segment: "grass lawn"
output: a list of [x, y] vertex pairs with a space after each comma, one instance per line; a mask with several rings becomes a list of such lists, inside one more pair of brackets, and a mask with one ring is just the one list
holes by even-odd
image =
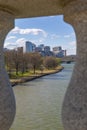
[[54, 69], [48, 69], [50, 70], [46, 69], [42, 70], [44, 71], [38, 70], [36, 70], [34, 75], [33, 70], [30, 71], [23, 74], [20, 72], [19, 72], [17, 76], [14, 71], [13, 74], [12, 72], [10, 79], [11, 83], [17, 83], [15, 82], [19, 83], [24, 82], [27, 80], [25, 79], [30, 79], [30, 80], [36, 77], [43, 76], [43, 75], [55, 73], [62, 69], [62, 66], [58, 66], [58, 67]]

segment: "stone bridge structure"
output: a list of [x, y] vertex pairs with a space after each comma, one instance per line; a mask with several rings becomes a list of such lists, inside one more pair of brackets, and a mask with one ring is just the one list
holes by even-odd
[[75, 62], [76, 60], [76, 55], [69, 55], [67, 56], [63, 56], [65, 57], [61, 58], [61, 61], [67, 63]]
[[77, 42], [77, 55], [76, 62], [72, 77], [64, 99], [62, 110], [62, 120], [64, 128], [64, 130], [87, 130], [87, 0], [0, 0], [0, 130], [9, 130], [15, 116], [16, 106], [14, 94], [11, 86], [9, 80], [8, 76], [5, 70], [4, 60], [3, 51], [3, 46], [5, 38], [9, 31], [13, 28], [14, 28], [14, 20], [18, 18], [25, 18], [41, 16], [59, 15], [63, 15], [64, 17], [64, 21], [70, 24], [74, 29], [76, 34]]

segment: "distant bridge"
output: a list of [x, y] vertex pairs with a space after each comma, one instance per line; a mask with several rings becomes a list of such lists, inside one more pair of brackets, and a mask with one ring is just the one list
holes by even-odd
[[63, 63], [64, 62], [68, 62], [66, 63], [71, 62], [75, 62], [76, 60], [76, 55], [68, 55], [70, 56], [66, 56], [61, 59]]

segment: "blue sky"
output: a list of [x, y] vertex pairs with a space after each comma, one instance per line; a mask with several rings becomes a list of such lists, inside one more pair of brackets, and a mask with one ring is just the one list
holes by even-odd
[[71, 25], [68, 24], [63, 21], [63, 16], [50, 16], [46, 17], [41, 17], [33, 18], [17, 19], [15, 21], [15, 28], [9, 32], [9, 33], [6, 38], [4, 47], [11, 49], [21, 46], [26, 41], [30, 41], [34, 43], [38, 46], [39, 44], [43, 44], [47, 46], [50, 46], [52, 51], [52, 48], [56, 46], [60, 46], [63, 48], [61, 49], [66, 49], [68, 55], [75, 54], [76, 54], [76, 39], [74, 31]]

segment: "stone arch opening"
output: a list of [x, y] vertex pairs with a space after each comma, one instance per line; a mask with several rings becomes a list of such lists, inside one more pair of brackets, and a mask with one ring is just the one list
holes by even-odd
[[[64, 39], [67, 39], [71, 37], [70, 41], [71, 41], [74, 34], [73, 34], [74, 32], [71, 31], [72, 33], [69, 35], [69, 32], [67, 31], [67, 34], [65, 35], [65, 33], [63, 34], [63, 36], [60, 37], [64, 37]], [[21, 28], [21, 27], [18, 27], [18, 26], [15, 28], [15, 30], [13, 28], [14, 32], [16, 32], [17, 31], [17, 33], [26, 33], [26, 32], [24, 32], [24, 27]], [[45, 29], [42, 30], [42, 28], [39, 28], [39, 31], [41, 31], [42, 34], [39, 35], [44, 35], [44, 38], [46, 35], [44, 31]], [[57, 39], [60, 39], [58, 35], [52, 35], [53, 33], [50, 35], [53, 36], [53, 38], [57, 38]], [[7, 41], [9, 39], [9, 36], [10, 38], [14, 39], [15, 37], [14, 36], [15, 36], [15, 33], [14, 33], [14, 35], [12, 35], [13, 37], [11, 37], [8, 35]], [[71, 48], [75, 44], [73, 42], [71, 42]], [[58, 25], [58, 19], [57, 18], [55, 18], [56, 19], [56, 23]], [[27, 19], [25, 20], [25, 22], [22, 23], [22, 24], [26, 24], [27, 21]], [[68, 26], [67, 26], [67, 24], [63, 26], [65, 26], [65, 29], [67, 29]], [[57, 16], [52, 16], [51, 18], [53, 17], [57, 17]], [[52, 21], [52, 24], [53, 24], [53, 21]], [[50, 28], [50, 30], [53, 30]], [[38, 31], [38, 30], [35, 30], [35, 31]], [[59, 46], [62, 44], [59, 44]], [[62, 22], [64, 21], [61, 20]], [[27, 29], [25, 28], [25, 30]], [[21, 39], [22, 41], [23, 39]], [[23, 35], [23, 34], [20, 34]], [[61, 19], [63, 19], [61, 18]], [[31, 31], [32, 32], [32, 30]], [[63, 32], [63, 30], [62, 31]], [[20, 42], [20, 40], [19, 41]], [[70, 43], [68, 45], [70, 44]], [[49, 45], [51, 45], [49, 44]], [[43, 19], [43, 18], [42, 18]], [[46, 19], [47, 19], [47, 18]], [[34, 19], [33, 19], [34, 20]], [[51, 19], [52, 20], [52, 19]], [[34, 28], [34, 27], [33, 27]], [[56, 27], [55, 27], [56, 28]], [[55, 30], [55, 29], [54, 29]], [[72, 29], [71, 30], [72, 30]], [[22, 31], [22, 32], [21, 32]], [[35, 33], [34, 33], [35, 34]], [[58, 34], [58, 33], [57, 33]], [[26, 34], [27, 35], [27, 34]], [[58, 36], [58, 37], [57, 36]], [[56, 40], [57, 41], [57, 40]], [[64, 41], [64, 40], [63, 40]], [[61, 42], [62, 43], [62, 42]], [[12, 44], [13, 44], [13, 43]], [[65, 43], [66, 44], [66, 43]], [[56, 44], [57, 45], [57, 44]], [[66, 47], [66, 46], [65, 46]], [[70, 49], [70, 48], [69, 48]], [[14, 126], [13, 126], [14, 127]]]

